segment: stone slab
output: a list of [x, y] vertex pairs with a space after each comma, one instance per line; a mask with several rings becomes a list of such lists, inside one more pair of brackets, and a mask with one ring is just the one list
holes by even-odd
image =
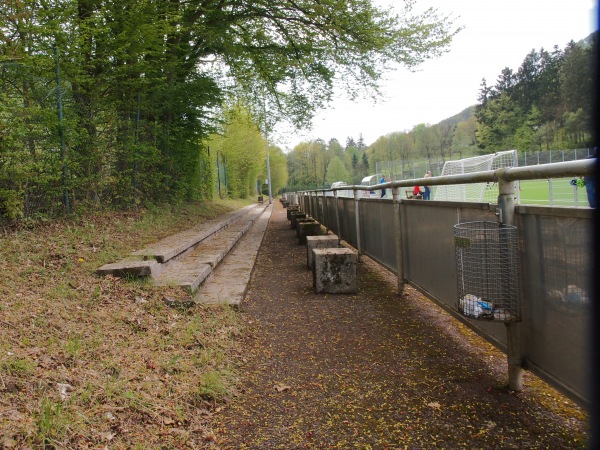
[[300, 245], [305, 245], [307, 236], [318, 236], [322, 234], [321, 225], [319, 222], [313, 221], [315, 222], [298, 222], [298, 241]]
[[192, 228], [170, 236], [151, 245], [146, 248], [132, 253], [132, 255], [156, 259], [159, 263], [164, 263], [177, 256], [226, 227], [230, 225], [248, 213], [258, 213], [265, 209], [263, 205], [250, 205], [240, 210], [228, 213], [218, 218], [211, 220]]
[[201, 286], [194, 299], [196, 302], [209, 304], [222, 303], [238, 306], [243, 301], [256, 259], [261, 244], [272, 212], [272, 206], [269, 206], [246, 235], [242, 237], [237, 245], [214, 271], [212, 276]]
[[140, 277], [151, 276], [149, 277], [157, 276], [161, 271], [161, 265], [154, 259], [145, 259], [142, 257], [134, 258], [128, 258], [112, 263], [106, 264], [97, 269], [96, 272], [98, 275], [105, 276], [110, 275], [120, 277], [129, 276]]
[[357, 256], [352, 250], [345, 248], [337, 248], [315, 249], [313, 251], [314, 260], [313, 273], [313, 286], [316, 293], [349, 294], [357, 292], [356, 271]]
[[313, 264], [313, 250], [317, 248], [337, 248], [341, 245], [338, 236], [331, 234], [333, 235], [313, 236], [306, 236], [307, 254], [307, 267], [312, 270]]
[[181, 286], [189, 292], [194, 293], [200, 285], [212, 272], [212, 266], [209, 264], [197, 264], [191, 265], [178, 262], [174, 263], [175, 267], [170, 268], [169, 273], [164, 273], [155, 279], [158, 286]]

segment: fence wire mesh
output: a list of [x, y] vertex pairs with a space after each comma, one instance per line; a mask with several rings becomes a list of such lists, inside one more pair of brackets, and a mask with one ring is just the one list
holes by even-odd
[[458, 311], [469, 318], [507, 322], [521, 321], [520, 279], [517, 227], [491, 222], [480, 221], [457, 224], [454, 228], [458, 292]]

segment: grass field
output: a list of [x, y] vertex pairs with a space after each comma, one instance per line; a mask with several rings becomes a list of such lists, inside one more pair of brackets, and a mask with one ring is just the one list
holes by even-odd
[[550, 180], [529, 180], [520, 182], [520, 204], [535, 204], [563, 206], [588, 206], [587, 196], [585, 187], [576, 188], [570, 184], [571, 178], [559, 178]]
[[[585, 187], [574, 187], [569, 182], [574, 178], [560, 178], [549, 180], [528, 180], [520, 182], [519, 200], [519, 204], [524, 204], [562, 206], [570, 206], [585, 207], [589, 206]], [[498, 187], [497, 183], [489, 183], [483, 194], [482, 202], [496, 203], [498, 195]], [[478, 201], [473, 198], [468, 201]]]

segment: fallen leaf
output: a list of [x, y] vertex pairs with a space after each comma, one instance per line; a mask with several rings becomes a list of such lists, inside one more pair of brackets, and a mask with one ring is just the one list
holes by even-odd
[[169, 417], [164, 417], [163, 420], [163, 424], [166, 425], [170, 425], [174, 424], [174, 420]]
[[278, 384], [280, 385], [275, 385], [275, 390], [278, 392], [284, 392], [292, 389], [290, 388], [292, 387], [285, 385], [284, 385]]

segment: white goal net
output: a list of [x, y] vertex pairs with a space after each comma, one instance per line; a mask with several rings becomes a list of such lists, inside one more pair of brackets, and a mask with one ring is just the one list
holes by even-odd
[[[447, 175], [466, 174], [503, 168], [518, 166], [517, 150], [509, 150], [486, 155], [477, 156], [463, 159], [445, 162], [441, 175], [443, 176]], [[472, 184], [450, 185], [438, 186], [435, 191], [434, 200], [479, 202], [488, 202], [495, 203], [497, 200], [498, 192], [496, 183], [470, 183]]]

